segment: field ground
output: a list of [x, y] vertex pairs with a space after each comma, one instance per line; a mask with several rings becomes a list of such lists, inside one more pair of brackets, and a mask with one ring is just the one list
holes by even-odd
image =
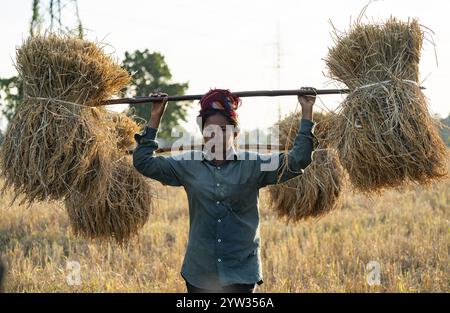
[[[347, 195], [343, 208], [317, 221], [302, 222], [296, 225], [287, 225], [266, 208], [267, 192], [263, 188], [260, 199], [262, 260], [263, 264], [264, 284], [258, 287], [258, 292], [450, 292], [449, 250], [450, 246], [450, 181], [446, 180], [428, 189], [418, 187], [386, 192], [381, 196], [370, 199], [360, 195]], [[186, 246], [188, 231], [188, 211], [186, 197], [182, 188], [164, 187], [157, 182], [160, 195], [151, 218], [135, 241], [124, 250], [113, 244], [89, 243], [72, 235], [63, 207], [57, 203], [41, 203], [28, 208], [16, 205], [9, 207], [10, 195], [0, 199], [0, 252], [8, 263], [9, 271], [6, 286], [6, 292], [185, 292], [184, 282], [179, 274]], [[67, 264], [74, 261], [80, 262], [81, 286], [72, 286], [67, 283], [68, 270]], [[380, 285], [372, 285], [367, 282], [374, 269], [367, 266], [372, 260], [380, 264]]]

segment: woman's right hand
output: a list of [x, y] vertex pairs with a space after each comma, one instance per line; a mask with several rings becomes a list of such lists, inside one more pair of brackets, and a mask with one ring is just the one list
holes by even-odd
[[150, 97], [163, 97], [165, 98], [161, 101], [153, 101], [152, 104], [152, 114], [161, 115], [161, 117], [165, 110], [165, 109], [168, 99], [168, 94], [166, 93], [156, 92], [158, 93], [152, 93], [151, 92]]
[[159, 92], [155, 93], [151, 93], [149, 97], [164, 97], [162, 101], [153, 101], [152, 104], [152, 109], [150, 119], [150, 127], [157, 128], [166, 108], [166, 107], [168, 100], [168, 94]]

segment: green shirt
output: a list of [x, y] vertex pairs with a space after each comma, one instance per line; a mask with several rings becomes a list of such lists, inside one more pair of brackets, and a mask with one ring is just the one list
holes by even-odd
[[226, 285], [238, 283], [245, 284], [262, 283], [263, 277], [261, 267], [258, 200], [260, 188], [270, 184], [281, 183], [301, 174], [303, 169], [310, 164], [313, 149], [312, 120], [301, 119], [299, 131], [294, 142], [293, 148], [288, 152], [288, 168], [281, 172], [286, 156], [284, 152], [274, 152], [266, 154], [241, 150], [234, 151], [234, 158], [218, 166], [206, 158], [202, 150], [194, 150], [171, 156], [156, 156], [154, 151], [159, 147], [156, 140], [157, 128], [146, 127], [142, 134], [135, 134], [137, 146], [133, 154], [133, 164], [140, 173], [167, 185], [184, 187], [188, 198], [190, 223], [188, 243], [181, 271], [182, 277], [195, 287], [217, 290]]

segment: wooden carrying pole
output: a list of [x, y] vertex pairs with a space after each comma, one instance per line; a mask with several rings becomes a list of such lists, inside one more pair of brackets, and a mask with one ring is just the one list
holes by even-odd
[[[316, 95], [339, 94], [345, 94], [351, 91], [348, 89], [321, 89], [311, 90], [295, 89], [293, 90], [271, 90], [249, 91], [233, 92], [234, 95], [241, 97], [259, 97], [264, 96], [268, 97], [281, 96], [290, 96], [297, 95], [295, 96], [306, 95]], [[164, 97], [135, 97], [131, 98], [111, 99], [106, 101], [106, 105], [119, 104], [127, 103], [130, 104], [147, 103], [155, 101], [162, 101]], [[201, 93], [196, 95], [168, 96], [168, 101], [177, 101], [196, 100], [200, 100], [203, 96]]]

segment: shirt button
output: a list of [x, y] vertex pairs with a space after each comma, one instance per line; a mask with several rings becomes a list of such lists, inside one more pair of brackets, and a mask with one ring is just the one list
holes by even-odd
[[218, 239], [219, 244], [221, 241], [221, 239]]
[[220, 166], [216, 168], [220, 170], [222, 168]]
[[220, 204], [220, 201], [216, 201], [216, 204]]
[[222, 261], [221, 258], [218, 258], [218, 262], [221, 262]]
[[221, 219], [218, 219], [219, 224], [221, 221]]
[[217, 186], [220, 186], [220, 183], [217, 183]]

